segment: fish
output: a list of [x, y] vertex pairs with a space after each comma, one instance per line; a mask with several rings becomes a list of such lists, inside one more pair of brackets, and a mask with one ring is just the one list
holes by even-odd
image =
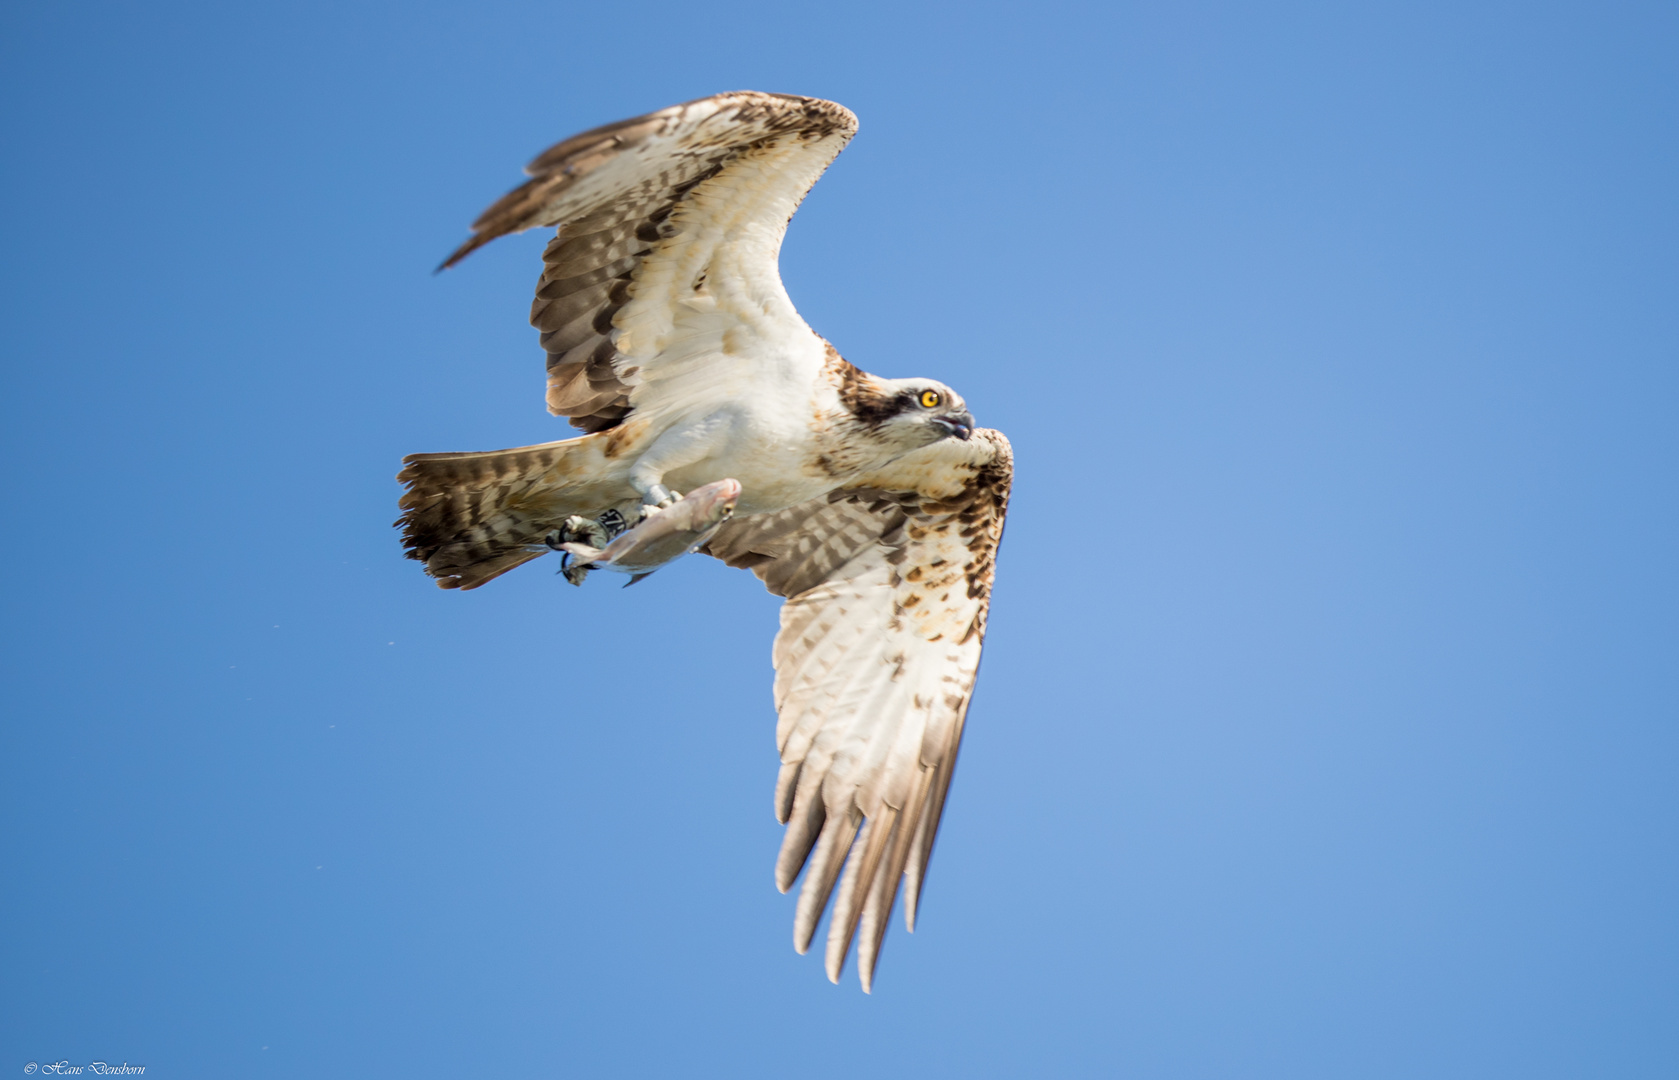
[[701, 486], [669, 506], [661, 509], [650, 508], [642, 521], [599, 548], [573, 540], [548, 543], [551, 548], [564, 552], [568, 558], [561, 572], [573, 585], [580, 585], [589, 569], [603, 569], [631, 575], [630, 586], [709, 541], [733, 514], [742, 492], [742, 485], [736, 479], [728, 478]]

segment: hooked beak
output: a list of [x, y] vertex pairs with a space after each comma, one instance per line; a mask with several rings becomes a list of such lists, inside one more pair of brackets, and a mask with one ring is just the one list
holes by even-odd
[[936, 417], [935, 421], [947, 429], [948, 433], [964, 441], [970, 440], [974, 425], [973, 417], [967, 411], [963, 412]]

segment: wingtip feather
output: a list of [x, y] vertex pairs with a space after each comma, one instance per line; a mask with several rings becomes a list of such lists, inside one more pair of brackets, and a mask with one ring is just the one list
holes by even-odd
[[869, 992], [891, 918], [891, 913], [904, 880], [926, 804], [926, 796], [936, 778], [936, 769], [923, 767], [904, 810], [895, 814], [893, 832], [874, 883], [870, 890], [862, 912], [861, 935], [858, 946], [859, 972], [864, 991]]
[[871, 890], [882, 867], [882, 860], [895, 832], [899, 813], [887, 806], [871, 818], [866, 819], [848, 857], [830, 921], [825, 963], [830, 977], [836, 980], [843, 969]]
[[799, 808], [798, 816], [790, 821], [784, 835], [776, 866], [776, 882], [778, 890], [784, 894], [789, 891], [810, 858], [813, 846], [818, 843], [826, 821], [826, 808], [819, 789], [810, 798], [807, 805]]
[[862, 821], [861, 814], [853, 808], [846, 814], [828, 815], [809, 863], [809, 867], [796, 909], [794, 933], [795, 949], [802, 955], [807, 953], [817, 927]]
[[453, 267], [473, 252], [495, 238], [497, 234], [487, 233], [476, 233], [471, 237], [462, 243], [454, 250], [434, 269], [433, 273], [438, 274]]

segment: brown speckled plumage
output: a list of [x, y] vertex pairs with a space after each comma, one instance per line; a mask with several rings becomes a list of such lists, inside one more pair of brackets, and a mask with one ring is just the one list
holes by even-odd
[[863, 988], [871, 988], [890, 912], [902, 886], [907, 922], [913, 931], [977, 673], [1012, 475], [1011, 447], [998, 431], [976, 429], [961, 397], [940, 382], [878, 379], [846, 361], [797, 317], [775, 266], [786, 220], [856, 129], [856, 118], [840, 105], [811, 98], [742, 92], [701, 99], [583, 133], [560, 143], [530, 163], [530, 180], [489, 207], [445, 267], [494, 238], [534, 227], [555, 227], [530, 315], [548, 357], [548, 409], [589, 434], [561, 442], [487, 453], [410, 455], [400, 472], [403, 544], [443, 588], [472, 589], [548, 551], [542, 539], [571, 516], [633, 515], [674, 487], [740, 479], [741, 510], [701, 549], [732, 566], [750, 568], [784, 603], [774, 649], [779, 774], [774, 811], [786, 828], [774, 876], [784, 892], [803, 876], [794, 922], [795, 947], [805, 952], [824, 913], [832, 908], [824, 966], [836, 982], [855, 940]]
[[[474, 236], [449, 256], [442, 267], [451, 267], [480, 246], [500, 236], [538, 226], [559, 226], [548, 247], [530, 318], [548, 355], [548, 408], [586, 432], [607, 430], [631, 413], [630, 384], [617, 369], [613, 318], [631, 296], [643, 259], [675, 232], [669, 218], [684, 199], [740, 156], [788, 140], [812, 142], [837, 135], [847, 138], [856, 130], [856, 118], [841, 106], [817, 99], [739, 91], [689, 102], [645, 116], [600, 127], [558, 143], [526, 166], [531, 179], [495, 203], [473, 223]], [[723, 105], [686, 144], [684, 152], [603, 206], [570, 207], [565, 198], [578, 181], [656, 136], [680, 128], [697, 106], [713, 107]]]
[[[913, 929], [927, 867], [958, 751], [985, 626], [1012, 478], [1012, 451], [1001, 433], [981, 428], [969, 442], [943, 441], [808, 504], [731, 523], [703, 549], [732, 566], [752, 569], [773, 593], [789, 598], [776, 648], [782, 770], [776, 797], [777, 816], [787, 827], [777, 869], [777, 884], [786, 891], [803, 868], [807, 878], [794, 934], [801, 952], [807, 947], [832, 889], [840, 889], [830, 926], [827, 966], [835, 979], [854, 935], [860, 931], [859, 964], [865, 987], [869, 986], [901, 877], [906, 880], [906, 923]], [[854, 649], [873, 654], [897, 673], [941, 647], [972, 654], [972, 666], [958, 663], [944, 679], [945, 691], [914, 703], [929, 713], [928, 731], [913, 762], [882, 787], [858, 786], [797, 736], [810, 708], [799, 711], [799, 697], [814, 658], [824, 677]], [[843, 624], [849, 605], [867, 604], [869, 574], [878, 574], [889, 595], [885, 638], [849, 643], [827, 631], [812, 639], [805, 628], [828, 620]], [[840, 877], [849, 852], [857, 867]]]

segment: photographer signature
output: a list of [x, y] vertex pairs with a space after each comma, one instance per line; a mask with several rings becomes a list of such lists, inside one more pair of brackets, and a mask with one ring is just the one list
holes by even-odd
[[135, 1066], [124, 1062], [117, 1066], [102, 1061], [98, 1061], [83, 1065], [73, 1065], [65, 1060], [54, 1063], [38, 1064], [32, 1061], [27, 1063], [24, 1068], [25, 1074], [32, 1075], [38, 1071], [43, 1074], [58, 1075], [144, 1075], [145, 1065]]

